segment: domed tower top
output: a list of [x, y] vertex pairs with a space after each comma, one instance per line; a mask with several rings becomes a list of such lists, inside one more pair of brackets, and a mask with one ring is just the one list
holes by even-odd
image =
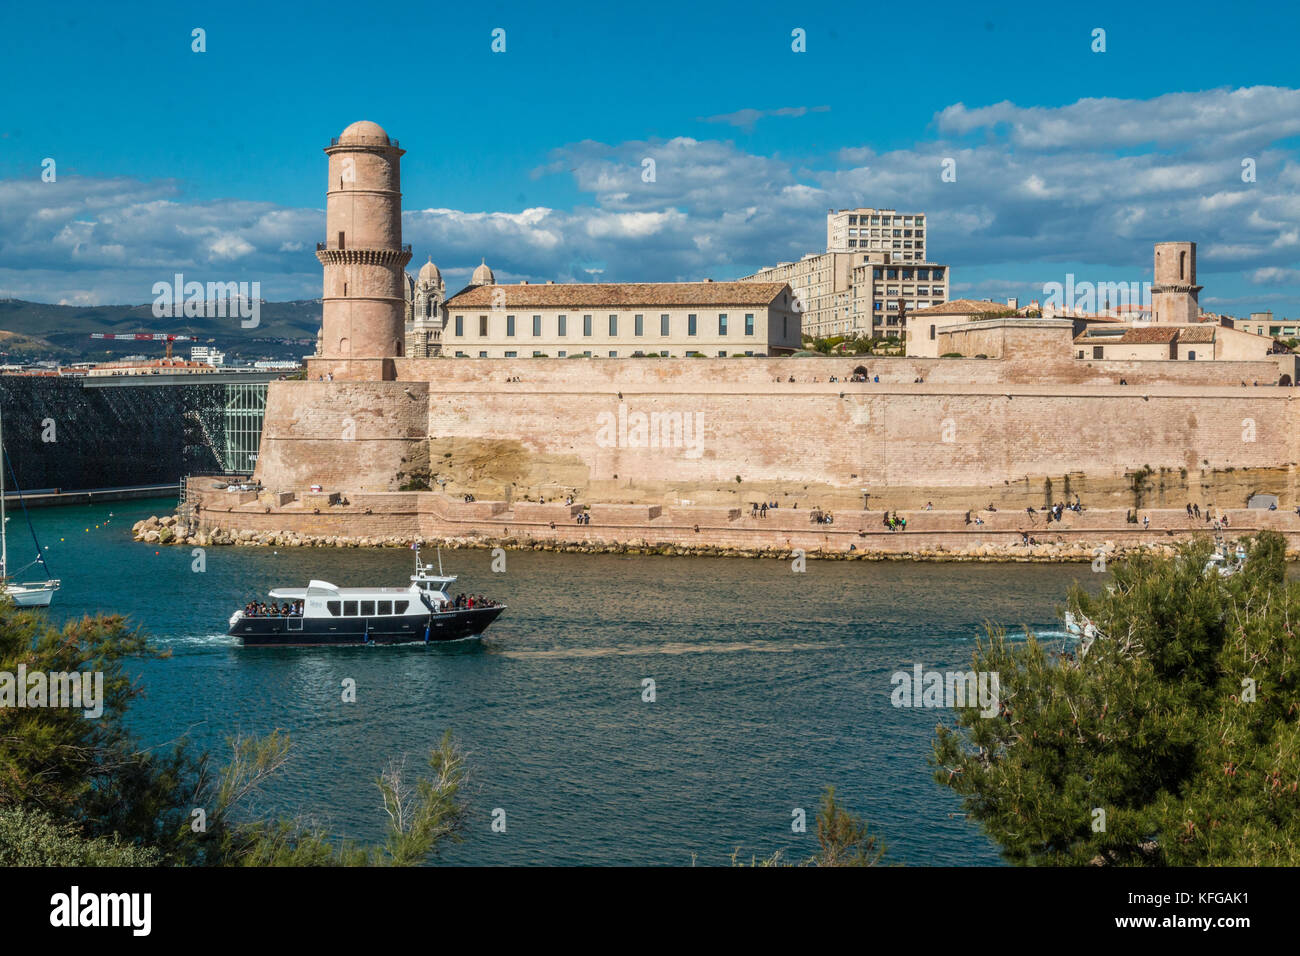
[[488, 267], [483, 259], [479, 267], [476, 267], [472, 275], [471, 282], [472, 286], [495, 285], [495, 279], [493, 271]]
[[418, 273], [417, 282], [420, 284], [427, 284], [435, 287], [441, 285], [442, 279], [440, 272], [437, 266], [433, 264], [430, 256], [429, 261], [421, 267]]
[[376, 145], [385, 146], [392, 145], [390, 140], [383, 128], [376, 123], [364, 120], [355, 122], [348, 126], [338, 138], [337, 145]]

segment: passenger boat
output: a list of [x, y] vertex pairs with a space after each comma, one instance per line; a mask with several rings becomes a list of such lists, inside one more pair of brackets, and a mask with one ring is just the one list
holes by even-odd
[[459, 603], [448, 593], [457, 576], [442, 575], [440, 567], [422, 563], [417, 550], [415, 572], [408, 587], [340, 588], [326, 581], [312, 580], [306, 588], [275, 588], [267, 596], [277, 607], [288, 606], [289, 613], [249, 613], [242, 608], [230, 617], [228, 634], [240, 638], [245, 646], [303, 646], [423, 643], [448, 641], [478, 636], [505, 610], [505, 605], [472, 599]]

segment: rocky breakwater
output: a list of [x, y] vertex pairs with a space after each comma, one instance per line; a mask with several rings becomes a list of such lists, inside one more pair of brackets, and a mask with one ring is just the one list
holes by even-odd
[[422, 539], [396, 535], [379, 536], [312, 535], [286, 531], [280, 532], [218, 528], [196, 529], [187, 526], [175, 515], [149, 517], [133, 525], [133, 537], [141, 543], [198, 547], [223, 546], [350, 548], [409, 548], [414, 544], [449, 548], [526, 550], [579, 553], [611, 553], [637, 555], [722, 556], [792, 560], [801, 557], [835, 560], [918, 560], [942, 562], [991, 562], [1054, 563], [1108, 561], [1125, 554], [1147, 551], [1163, 554], [1174, 554], [1174, 547], [1167, 539], [1132, 545], [1118, 545], [1110, 539], [1093, 545], [1079, 542], [1024, 544], [981, 543], [967, 545], [956, 535], [952, 547], [940, 545], [900, 551], [891, 535], [891, 549], [872, 549], [870, 541], [859, 538], [840, 549], [809, 549], [802, 552], [788, 548], [698, 545], [655, 542], [648, 539], [567, 541], [525, 536], [452, 536]]

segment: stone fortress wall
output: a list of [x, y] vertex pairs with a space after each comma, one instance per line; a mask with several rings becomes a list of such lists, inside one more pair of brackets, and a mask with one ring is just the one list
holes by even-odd
[[[299, 495], [314, 483], [344, 493], [393, 492], [418, 477], [450, 495], [509, 502], [576, 495], [581, 502], [748, 507], [749, 501], [780, 500], [834, 508], [860, 507], [863, 499], [904, 509], [981, 507], [989, 501], [1043, 503], [1050, 487], [1118, 505], [1155, 504], [1134, 490], [1135, 474], [1160, 476], [1157, 496], [1166, 507], [1226, 495], [1221, 507], [1242, 507], [1252, 491], [1274, 491], [1288, 504], [1294, 499], [1293, 463], [1299, 462], [1292, 389], [1239, 384], [1277, 373], [1271, 363], [1064, 362], [1071, 374], [1044, 374], [1043, 361], [876, 358], [621, 360], [577, 359], [477, 360], [397, 360], [395, 381], [281, 381], [271, 385], [257, 476], [269, 490]], [[645, 414], [662, 443], [636, 431], [636, 413]], [[868, 369], [870, 382], [845, 381], [858, 367]]]

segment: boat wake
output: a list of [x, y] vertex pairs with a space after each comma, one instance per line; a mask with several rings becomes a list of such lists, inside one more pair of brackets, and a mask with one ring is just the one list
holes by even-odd
[[832, 645], [804, 643], [755, 642], [733, 642], [729, 643], [702, 643], [696, 644], [676, 643], [607, 647], [539, 649], [507, 649], [496, 647], [490, 648], [496, 653], [512, 659], [528, 660], [547, 659], [570, 659], [670, 655], [678, 655], [695, 653], [706, 654], [754, 653], [794, 653], [828, 649]]

